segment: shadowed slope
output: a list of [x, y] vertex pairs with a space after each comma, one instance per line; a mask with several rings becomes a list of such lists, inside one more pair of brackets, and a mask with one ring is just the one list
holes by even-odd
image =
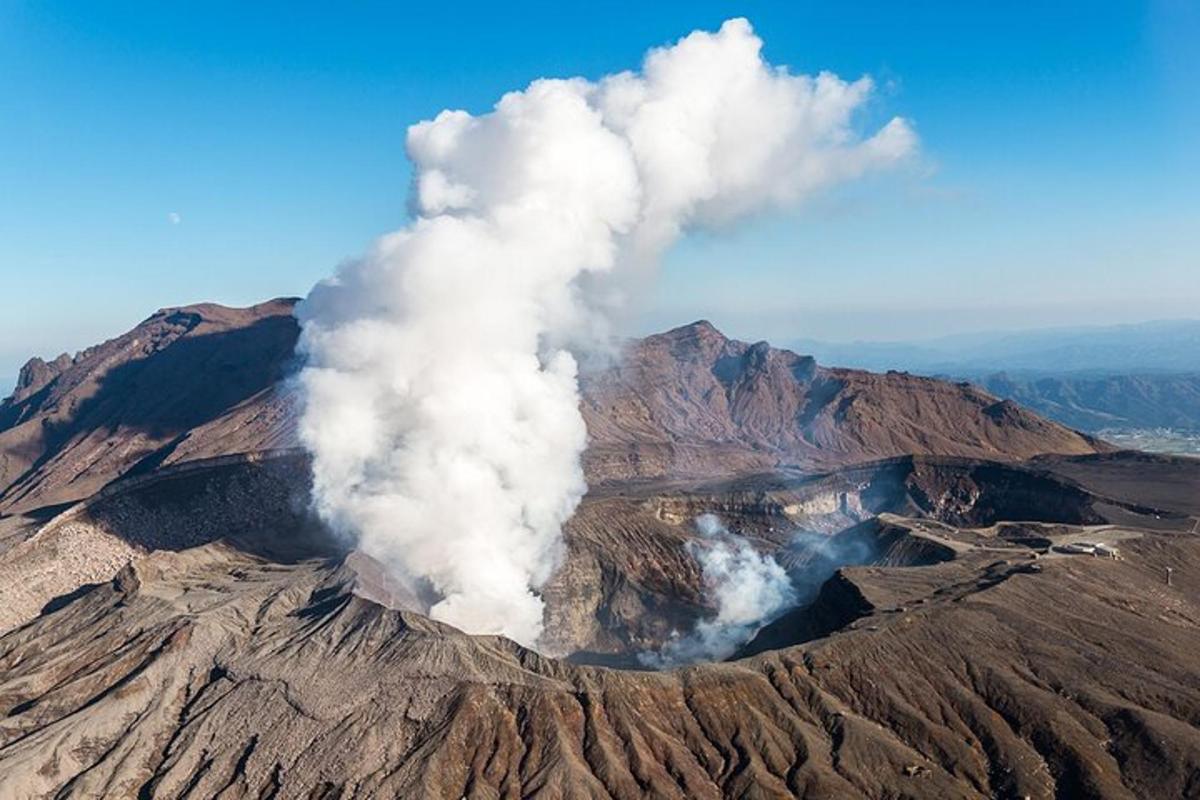
[[26, 365], [15, 393], [0, 406], [0, 508], [23, 509], [86, 497], [113, 479], [132, 470], [147, 470], [171, 461], [292, 444], [290, 414], [278, 385], [290, 360], [298, 328], [291, 314], [293, 300], [277, 300], [241, 310], [209, 304], [162, 310], [122, 336], [83, 351], [73, 359], [62, 357], [48, 365], [36, 359]]
[[[781, 350], [729, 340], [705, 322], [631, 342], [620, 365], [583, 377], [582, 408], [591, 439], [584, 463], [591, 484], [631, 479], [731, 475], [782, 467], [822, 469], [909, 452], [1017, 460], [1041, 453], [1081, 454], [1105, 450], [1105, 445], [968, 386], [895, 373], [883, 375], [819, 367], [810, 359]], [[19, 511], [83, 498], [118, 477], [198, 458], [297, 446], [294, 400], [283, 378], [293, 366], [298, 327], [291, 314], [294, 300], [279, 299], [241, 310], [206, 304], [160, 311], [125, 335], [49, 364], [36, 358], [27, 364], [15, 394], [0, 406], [0, 510]]]

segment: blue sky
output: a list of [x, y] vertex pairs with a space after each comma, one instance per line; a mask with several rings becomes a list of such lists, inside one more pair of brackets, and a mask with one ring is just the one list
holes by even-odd
[[1182, 0], [1153, 3], [883, 3], [763, 3], [443, 4], [411, 12], [399, 3], [125, 3], [7, 2], [0, 8], [0, 377], [12, 375], [28, 355], [73, 351], [126, 329], [159, 307], [208, 300], [241, 305], [306, 289], [380, 234], [403, 225], [409, 174], [403, 148], [405, 127], [448, 106], [484, 111], [504, 92], [542, 76], [599, 75], [636, 66], [646, 48], [742, 14], [755, 25], [771, 61], [806, 73], [826, 68], [848, 78], [870, 73], [880, 88], [863, 124], [900, 114], [913, 120], [922, 140], [922, 158], [903, 172], [855, 185], [726, 234], [689, 238], [673, 251], [639, 318], [643, 330], [707, 317], [734, 334], [751, 338], [903, 339], [973, 330], [1200, 316], [1200, 5]]

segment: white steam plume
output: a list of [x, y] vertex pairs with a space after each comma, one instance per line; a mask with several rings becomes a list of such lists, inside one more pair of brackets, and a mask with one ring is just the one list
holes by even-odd
[[647, 667], [664, 668], [701, 661], [723, 660], [732, 655], [764, 625], [796, 603], [796, 592], [786, 571], [772, 557], [760, 554], [746, 542], [731, 535], [719, 518], [710, 513], [697, 517], [696, 528], [703, 538], [689, 542], [687, 547], [700, 563], [707, 596], [717, 606], [717, 614], [712, 618], [700, 620], [691, 633], [668, 641], [659, 651], [640, 654], [640, 659]]
[[432, 616], [471, 632], [500, 633], [533, 645], [542, 629], [542, 603], [536, 591], [555, 569], [560, 553], [560, 531], [586, 489], [579, 462], [587, 436], [578, 408], [575, 359], [569, 349], [606, 331], [604, 310], [612, 301], [597, 276], [651, 269], [661, 252], [687, 227], [723, 224], [765, 207], [796, 202], [822, 187], [895, 162], [914, 150], [915, 137], [906, 123], [896, 118], [866, 140], [856, 135], [849, 120], [871, 91], [870, 81], [790, 74], [761, 60], [761, 42], [741, 18], [649, 53], [640, 73], [626, 72], [599, 80], [539, 80], [505, 96], [485, 115], [448, 110], [409, 129], [407, 148], [414, 165], [413, 222], [314, 288], [299, 310], [308, 364], [301, 377], [306, 399], [300, 432], [313, 457], [315, 502], [328, 522], [358, 539], [360, 548], [430, 591]]

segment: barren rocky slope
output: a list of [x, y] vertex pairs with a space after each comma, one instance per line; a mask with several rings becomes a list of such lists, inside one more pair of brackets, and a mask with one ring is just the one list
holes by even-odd
[[161, 310], [127, 333], [70, 357], [64, 355], [49, 363], [36, 358], [24, 365], [14, 394], [0, 404], [0, 509], [31, 508], [88, 497], [115, 477], [186, 459], [270, 448], [293, 443], [292, 417], [279, 383], [292, 357], [296, 333], [291, 300], [275, 300], [242, 310], [208, 304]]
[[733, 473], [782, 467], [825, 468], [901, 454], [953, 455], [1017, 460], [1041, 453], [1087, 453], [1105, 449], [1103, 443], [1054, 423], [965, 383], [958, 384], [894, 372], [883, 374], [822, 367], [809, 358], [759, 342], [753, 345], [728, 339], [705, 321], [632, 342], [617, 365], [584, 378], [583, 407], [592, 439], [586, 462], [593, 480]]
[[[1200, 790], [1200, 604], [1200, 540], [1192, 534], [1194, 492], [1142, 507], [1086, 489], [1146, 468], [1114, 460], [1068, 463], [1078, 494], [1040, 522], [995, 523], [997, 503], [971, 501], [1013, 485], [1013, 468], [967, 461], [886, 464], [913, 508], [852, 532], [881, 542], [879, 563], [835, 572], [806, 613], [786, 619], [773, 649], [742, 661], [654, 673], [582, 667], [538, 656], [502, 639], [467, 636], [408, 611], [370, 573], [305, 525], [281, 498], [248, 505], [237, 494], [261, 483], [288, 486], [284, 465], [229, 463], [114, 493], [78, 521], [104, 526], [103, 535], [162, 549], [134, 560], [113, 578], [55, 600], [35, 619], [0, 638], [0, 796], [223, 797], [1195, 797]], [[1120, 545], [1120, 561], [1035, 552], [1082, 536]], [[736, 510], [745, 485], [674, 501]], [[194, 519], [190, 504], [205, 494], [228, 499], [215, 522]], [[1193, 490], [1200, 481], [1197, 464], [1162, 461], [1154, 470], [1179, 473]], [[1057, 481], [1057, 462], [1040, 464], [1045, 489]], [[1089, 517], [1107, 511], [1128, 515], [1118, 526]], [[859, 474], [823, 478], [855, 486]]]
[[[624, 366], [590, 376], [584, 390], [593, 489], [565, 530], [568, 557], [544, 591], [547, 610], [546, 658], [500, 638], [468, 636], [424, 617], [425, 601], [394, 583], [378, 565], [329, 537], [308, 513], [305, 456], [290, 448], [288, 395], [280, 389], [295, 333], [287, 301], [244, 310], [197, 307], [162, 312], [126, 336], [65, 363], [27, 367], [18, 394], [4, 405], [1, 443], [19, 472], [0, 501], [15, 513], [0, 517], [0, 797], [815, 797], [1200, 797], [1200, 461], [1120, 453], [966, 386], [819, 367], [795, 354], [731, 341], [700, 323], [636, 343]], [[703, 513], [718, 513], [737, 537], [777, 559], [797, 586], [798, 604], [747, 641], [739, 660], [655, 673], [629, 667], [715, 611], [689, 544]], [[1067, 555], [1055, 549], [1082, 540], [1118, 546], [1122, 560]], [[239, 330], [260, 331], [246, 347]]]
[[[825, 368], [791, 352], [729, 340], [703, 321], [630, 344], [618, 365], [585, 377], [583, 409], [591, 438], [586, 464], [591, 484], [635, 478], [699, 477], [784, 467], [824, 468], [910, 452], [1018, 460], [1040, 453], [1087, 453], [1106, 449], [1105, 445], [968, 386], [894, 373], [880, 374]], [[126, 334], [50, 364], [35, 358], [23, 368], [15, 394], [0, 404], [0, 510], [26, 510], [85, 498], [116, 477], [199, 458], [296, 446], [293, 400], [287, 381], [298, 329], [291, 313], [295, 300], [279, 299], [241, 310], [206, 304], [161, 310]]]

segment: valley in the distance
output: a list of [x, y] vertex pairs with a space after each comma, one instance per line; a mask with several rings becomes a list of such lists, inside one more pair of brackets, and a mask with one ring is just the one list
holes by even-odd
[[1200, 433], [1166, 428], [1140, 429], [1101, 429], [1097, 435], [1123, 448], [1170, 454], [1187, 455], [1200, 455]]

